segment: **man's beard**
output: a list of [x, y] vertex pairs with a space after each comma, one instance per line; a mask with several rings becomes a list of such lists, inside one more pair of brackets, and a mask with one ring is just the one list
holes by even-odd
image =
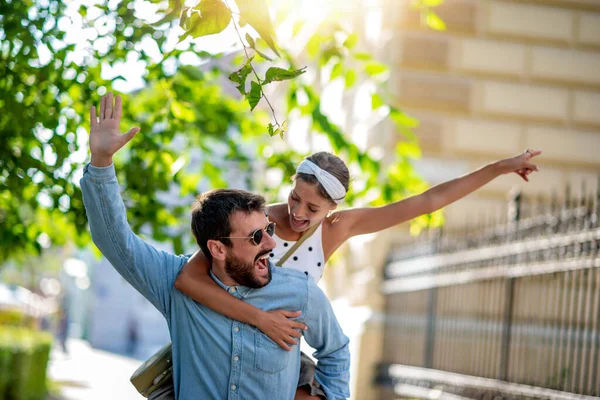
[[254, 269], [255, 271], [254, 263], [258, 258], [269, 252], [259, 253], [256, 257], [254, 262], [250, 263], [245, 262], [232, 254], [228, 254], [226, 259], [225, 270], [229, 277], [235, 281], [240, 285], [252, 288], [261, 288], [267, 285], [271, 281], [272, 277], [271, 268], [268, 269], [267, 281], [264, 283], [254, 276]]

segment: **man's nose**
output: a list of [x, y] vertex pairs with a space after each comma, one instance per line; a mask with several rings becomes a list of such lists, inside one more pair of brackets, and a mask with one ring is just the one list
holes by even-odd
[[265, 234], [263, 238], [263, 240], [261, 244], [266, 248], [270, 249], [275, 248], [276, 244], [275, 239], [271, 236], [267, 234]]

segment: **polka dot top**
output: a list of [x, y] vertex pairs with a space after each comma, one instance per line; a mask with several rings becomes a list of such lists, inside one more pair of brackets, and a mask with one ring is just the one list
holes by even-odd
[[[303, 242], [300, 246], [287, 260], [283, 265], [283, 267], [295, 269], [311, 275], [316, 283], [320, 280], [323, 274], [324, 264], [324, 255], [322, 247], [322, 223], [310, 237]], [[276, 264], [295, 243], [295, 241], [286, 241], [274, 234], [273, 238], [275, 239], [277, 246], [270, 255], [272, 264]]]

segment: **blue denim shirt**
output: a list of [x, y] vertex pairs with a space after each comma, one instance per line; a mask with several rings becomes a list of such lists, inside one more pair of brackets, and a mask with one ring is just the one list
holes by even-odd
[[[149, 300], [166, 318], [173, 343], [174, 382], [176, 399], [293, 399], [299, 378], [300, 350], [297, 345], [289, 352], [282, 349], [255, 327], [225, 317], [198, 303], [174, 289], [174, 281], [188, 258], [158, 250], [135, 235], [129, 226], [115, 173], [114, 166], [99, 168], [87, 165], [81, 180], [81, 186], [93, 241], [118, 272], [137, 290]], [[239, 286], [227, 287], [213, 275], [213, 279], [230, 294], [264, 310], [286, 309], [303, 311], [299, 319], [310, 327], [304, 334], [305, 341], [316, 350], [314, 356], [318, 359], [314, 377], [322, 386], [329, 399], [344, 399], [349, 397], [349, 377], [350, 357], [348, 347], [349, 340], [342, 332], [327, 298], [310, 277], [296, 270], [272, 267], [272, 281], [260, 290]]]

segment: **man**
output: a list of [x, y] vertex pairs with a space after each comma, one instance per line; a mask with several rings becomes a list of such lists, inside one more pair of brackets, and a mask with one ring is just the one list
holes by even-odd
[[[297, 345], [290, 353], [282, 349], [256, 328], [225, 317], [195, 302], [175, 289], [173, 283], [188, 257], [173, 255], [157, 250], [134, 234], [128, 224], [111, 157], [140, 131], [137, 127], [122, 135], [119, 130], [122, 100], [117, 96], [114, 106], [111, 92], [102, 101], [97, 119], [95, 106], [91, 110], [91, 128], [90, 137], [91, 163], [86, 166], [81, 184], [85, 205], [94, 242], [119, 273], [162, 312], [168, 323], [172, 341], [174, 385], [176, 399], [293, 399], [296, 391], [300, 361], [300, 351]], [[199, 246], [212, 263], [211, 277], [227, 292], [264, 310], [286, 309], [303, 311], [299, 321], [310, 327], [304, 334], [306, 342], [316, 349], [317, 373], [328, 399], [349, 398], [349, 362], [348, 339], [342, 332], [326, 297], [310, 278], [298, 271], [273, 267], [266, 258], [276, 244], [270, 236], [274, 231], [264, 213], [264, 199], [260, 196], [239, 190], [215, 190], [202, 195], [193, 207], [192, 228]]]

